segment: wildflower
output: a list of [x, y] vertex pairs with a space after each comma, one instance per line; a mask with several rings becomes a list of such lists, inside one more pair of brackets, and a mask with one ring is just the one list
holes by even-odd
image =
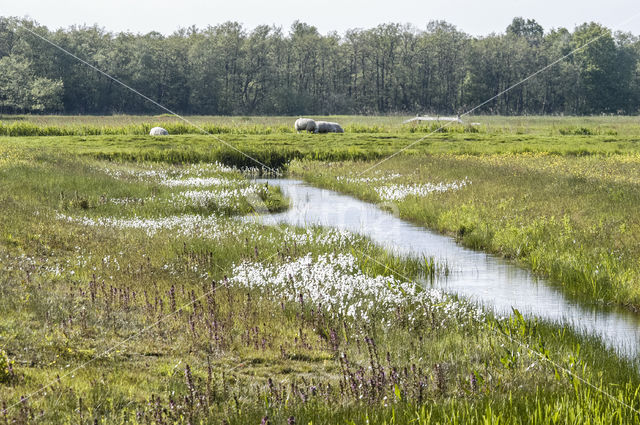
[[[329, 315], [336, 317], [344, 316], [358, 320], [368, 321], [374, 315], [387, 318], [380, 323], [390, 326], [394, 321], [394, 312], [400, 307], [410, 307], [409, 312], [417, 308], [423, 309], [428, 308], [430, 312], [439, 312], [445, 317], [457, 318], [472, 315], [479, 316], [478, 312], [466, 303], [454, 299], [437, 289], [416, 288], [414, 282], [405, 282], [390, 276], [367, 276], [357, 267], [357, 260], [352, 254], [323, 254], [314, 259], [310, 253], [280, 266], [249, 262], [245, 262], [234, 267], [229, 282], [243, 287], [263, 289], [275, 297], [298, 303], [303, 298], [310, 301], [312, 305], [321, 305]], [[410, 321], [416, 321], [410, 312], [407, 316]]]
[[466, 178], [462, 180], [449, 183], [439, 183], [435, 184], [431, 183], [427, 183], [415, 185], [410, 185], [396, 184], [378, 187], [377, 186], [376, 191], [381, 199], [387, 201], [395, 201], [403, 199], [410, 196], [423, 197], [433, 193], [441, 193], [458, 190], [472, 183]]

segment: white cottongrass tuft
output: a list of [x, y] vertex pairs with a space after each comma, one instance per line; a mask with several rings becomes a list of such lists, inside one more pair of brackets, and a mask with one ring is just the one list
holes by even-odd
[[280, 235], [280, 239], [286, 243], [300, 245], [309, 244], [325, 246], [334, 246], [338, 248], [343, 248], [351, 245], [358, 241], [362, 241], [363, 237], [345, 230], [337, 229], [325, 230], [327, 229], [319, 229], [307, 228], [302, 231], [285, 228], [282, 235]]
[[377, 183], [384, 182], [398, 178], [403, 176], [401, 174], [395, 173], [377, 177], [353, 177], [339, 176], [335, 179], [338, 181], [343, 181], [347, 183]]
[[162, 185], [172, 187], [199, 187], [222, 186], [238, 185], [242, 181], [224, 178], [214, 177], [190, 177], [188, 178], [168, 179], [160, 182]]
[[185, 215], [156, 218], [141, 218], [137, 217], [129, 218], [122, 218], [102, 217], [98, 218], [80, 217], [73, 217], [62, 214], [58, 214], [58, 219], [66, 221], [92, 227], [114, 228], [122, 230], [131, 229], [143, 229], [148, 236], [153, 236], [157, 233], [164, 230], [175, 230], [179, 235], [188, 236], [197, 236], [212, 239], [218, 239], [233, 233], [234, 230], [225, 225], [230, 222], [221, 217], [213, 215], [208, 216], [196, 215]]
[[266, 192], [266, 188], [254, 185], [249, 186], [231, 189], [208, 190], [194, 191], [184, 191], [173, 195], [170, 202], [177, 206], [188, 206], [209, 207], [214, 205], [219, 208], [239, 208], [243, 199], [255, 199]]
[[321, 306], [333, 317], [347, 317], [359, 320], [376, 319], [389, 326], [398, 308], [405, 308], [410, 324], [422, 319], [432, 320], [435, 314], [442, 318], [440, 325], [444, 325], [448, 319], [465, 319], [472, 315], [478, 319], [482, 319], [482, 313], [468, 304], [456, 300], [439, 290], [422, 288], [411, 282], [405, 282], [389, 276], [381, 276], [371, 277], [364, 274], [357, 265], [357, 260], [352, 254], [324, 254], [314, 260], [311, 254], [278, 266], [247, 262], [235, 266], [229, 280], [233, 284], [248, 288], [256, 288], [268, 294], [291, 301], [297, 301], [301, 295], [317, 306]]
[[186, 179], [190, 177], [200, 177], [206, 174], [228, 173], [241, 172], [238, 168], [226, 166], [218, 162], [211, 163], [195, 164], [182, 167], [157, 165], [145, 165], [110, 167], [98, 167], [96, 170], [118, 179], [124, 179], [131, 178], [142, 181], [153, 181], [162, 184], [169, 180], [173, 180]]
[[459, 181], [454, 181], [450, 183], [436, 183], [438, 184], [429, 183], [413, 185], [401, 184], [396, 184], [378, 187], [375, 189], [381, 200], [390, 201], [394, 201], [401, 200], [410, 196], [423, 197], [433, 193], [441, 193], [458, 190], [472, 183], [466, 178]]

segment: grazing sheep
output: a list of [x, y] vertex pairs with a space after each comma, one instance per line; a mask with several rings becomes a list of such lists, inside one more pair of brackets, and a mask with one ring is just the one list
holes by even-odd
[[344, 131], [341, 126], [337, 123], [333, 122], [320, 121], [316, 122], [316, 126], [315, 133], [327, 133], [331, 132], [338, 133], [344, 133]]
[[312, 119], [304, 118], [300, 118], [295, 121], [295, 122], [294, 126], [297, 132], [298, 131], [303, 131], [314, 132], [316, 129], [316, 122]]
[[165, 129], [161, 127], [155, 127], [151, 129], [149, 134], [153, 136], [158, 136], [169, 135], [168, 131]]
[[306, 131], [311, 133], [315, 132], [316, 128], [316, 121], [311, 119], [307, 122]]

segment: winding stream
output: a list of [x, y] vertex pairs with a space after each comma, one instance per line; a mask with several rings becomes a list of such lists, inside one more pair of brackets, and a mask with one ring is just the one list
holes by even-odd
[[452, 238], [438, 234], [402, 220], [374, 205], [329, 190], [312, 187], [298, 180], [284, 179], [262, 179], [258, 181], [278, 186], [291, 201], [291, 208], [287, 211], [257, 218], [265, 224], [285, 223], [302, 227], [313, 224], [342, 229], [365, 235], [395, 254], [423, 257], [434, 257], [438, 262], [447, 264], [452, 271], [448, 276], [436, 278], [432, 285], [477, 302], [499, 314], [509, 315], [514, 307], [523, 314], [567, 325], [585, 333], [599, 336], [607, 346], [614, 348], [622, 355], [636, 359], [640, 354], [640, 318], [626, 311], [586, 305], [568, 299], [552, 285], [536, 277], [529, 271], [494, 256], [464, 248], [456, 243]]

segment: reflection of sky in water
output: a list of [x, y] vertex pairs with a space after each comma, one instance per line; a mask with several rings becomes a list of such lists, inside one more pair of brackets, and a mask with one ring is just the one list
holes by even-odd
[[[607, 344], [632, 357], [638, 355], [640, 347], [640, 320], [630, 313], [582, 306], [565, 298], [558, 290], [537, 279], [528, 271], [495, 257], [461, 247], [451, 238], [440, 235], [403, 221], [373, 205], [327, 190], [310, 187], [298, 181], [285, 179], [266, 180], [271, 184], [280, 186], [293, 205], [285, 212], [259, 218], [266, 223], [286, 223], [299, 226], [315, 224], [343, 229], [368, 236], [394, 253], [429, 257], [433, 257], [441, 263], [446, 262], [452, 272], [448, 277], [439, 279], [433, 284], [450, 292], [459, 294], [493, 309], [499, 314], [510, 314], [512, 307], [527, 315], [534, 315], [544, 319], [568, 324], [589, 334], [599, 335]], [[392, 204], [386, 204], [386, 208], [394, 209]]]

